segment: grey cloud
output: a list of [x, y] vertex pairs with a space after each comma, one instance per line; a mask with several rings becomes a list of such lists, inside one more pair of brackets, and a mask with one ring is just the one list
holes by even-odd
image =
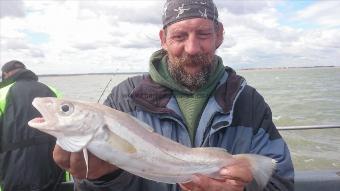
[[289, 42], [298, 40], [300, 35], [298, 32], [292, 31], [286, 31], [282, 28], [278, 27], [274, 28], [266, 26], [264, 24], [257, 22], [253, 20], [252, 21], [248, 20], [249, 21], [245, 22], [245, 26], [254, 30], [258, 32], [263, 35], [266, 38], [273, 41], [285, 42]]
[[340, 20], [340, 14], [337, 8], [338, 7], [340, 6], [340, 1], [336, 1], [332, 0], [334, 1], [317, 1], [303, 10], [301, 10], [294, 15], [294, 18], [298, 20], [307, 21], [312, 23], [316, 23], [322, 26], [327, 27], [339, 27], [340, 25], [339, 18]]
[[110, 14], [117, 14], [118, 16], [117, 20], [135, 23], [141, 23], [160, 24], [161, 22], [161, 17], [160, 10], [158, 14], [152, 6], [150, 9], [150, 10], [145, 9], [143, 10], [137, 10], [139, 9], [131, 10], [116, 10], [113, 12], [110, 11]]
[[157, 27], [151, 24], [149, 28], [144, 24], [134, 24], [133, 29], [129, 29], [135, 31], [125, 31], [128, 29], [121, 29], [118, 25], [117, 27], [114, 31], [110, 32], [110, 34], [112, 38], [111, 42], [111, 46], [115, 46], [125, 48], [145, 48], [156, 47], [160, 47], [160, 42], [158, 36], [158, 32], [161, 27], [161, 26]]
[[98, 48], [98, 44], [96, 43], [78, 43], [73, 46], [73, 47], [80, 50], [91, 50], [96, 49]]
[[337, 63], [340, 58], [340, 50], [335, 48], [315, 46], [308, 46], [304, 44], [300, 44], [295, 50], [289, 49], [292, 48], [288, 46], [276, 47], [271, 47], [270, 45], [264, 46], [260, 46], [256, 48], [249, 48], [241, 51], [236, 54], [233, 53], [232, 49], [224, 49], [218, 53], [223, 59], [225, 64], [237, 68], [251, 68], [258, 67], [262, 68], [271, 67], [294, 67], [301, 66], [299, 67], [308, 66], [319, 66], [340, 65]]
[[158, 39], [157, 40], [149, 38], [144, 38], [142, 39], [131, 39], [128, 41], [126, 41], [122, 40], [118, 45], [119, 47], [126, 48], [154, 48], [160, 47], [160, 43]]
[[44, 58], [45, 56], [44, 52], [42, 50], [36, 49], [30, 49], [30, 53], [32, 57], [37, 58]]
[[22, 0], [0, 0], [0, 18], [7, 17], [23, 17], [25, 16], [23, 8], [23, 4]]
[[275, 28], [267, 26], [261, 22], [255, 20], [250, 17], [246, 16], [248, 17], [239, 17], [233, 18], [234, 20], [233, 22], [229, 22], [230, 26], [230, 27], [239, 26], [241, 26], [240, 25], [257, 32], [259, 35], [263, 36], [267, 39], [272, 41], [285, 42], [289, 42], [296, 41], [300, 38], [301, 34], [301, 32], [297, 32], [296, 30], [286, 30], [286, 29], [279, 26], [276, 26]]
[[228, 34], [224, 36], [224, 38], [223, 42], [221, 46], [221, 48], [229, 48], [233, 47], [237, 45], [237, 43], [236, 39]]
[[73, 43], [72, 47], [79, 50], [94, 50], [103, 48], [111, 46], [114, 44], [117, 44], [119, 41], [116, 39], [111, 39], [113, 40], [105, 41], [106, 42], [102, 41], [82, 42], [73, 42]]
[[[163, 5], [163, 1], [149, 1], [151, 2], [155, 2], [146, 7], [142, 6], [128, 6], [124, 7], [120, 6], [118, 0], [116, 5], [111, 3], [113, 1], [101, 1], [101, 3], [97, 3], [92, 1], [84, 1], [80, 3], [80, 8], [87, 14], [83, 17], [85, 18], [91, 15], [95, 15], [99, 17], [103, 15], [110, 16], [112, 24], [118, 21], [122, 21], [136, 23], [142, 23], [161, 24], [161, 14]], [[131, 4], [140, 4], [144, 2], [137, 1], [131, 1]]]
[[219, 10], [226, 9], [230, 12], [230, 13], [239, 15], [248, 14], [257, 13], [267, 8], [272, 7], [272, 4], [275, 2], [264, 0], [260, 1], [246, 0], [215, 0], [215, 3], [217, 7]]
[[18, 39], [5, 39], [4, 42], [4, 47], [8, 49], [17, 50], [29, 49], [29, 48], [26, 42], [22, 40]]
[[334, 34], [325, 33], [324, 36], [326, 36], [326, 37], [322, 39], [322, 40], [317, 46], [325, 47], [333, 49], [339, 49], [340, 51], [340, 30], [336, 30], [332, 33]]
[[266, 29], [264, 32], [264, 35], [267, 39], [275, 41], [284, 42], [292, 42], [296, 41], [300, 38], [301, 34], [301, 33], [293, 31], [289, 32], [281, 30], [278, 28], [275, 29], [271, 28], [270, 29]]

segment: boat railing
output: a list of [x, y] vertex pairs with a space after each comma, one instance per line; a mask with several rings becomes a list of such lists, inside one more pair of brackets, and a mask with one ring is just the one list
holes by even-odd
[[[321, 191], [319, 190], [328, 191], [340, 191], [340, 169], [334, 170], [315, 170], [309, 171], [311, 170], [297, 171], [295, 173], [295, 191]], [[340, 125], [311, 125], [307, 126], [279, 126], [276, 128], [280, 131], [293, 130], [301, 130], [324, 129], [329, 129], [340, 128]], [[74, 187], [73, 182], [63, 182], [60, 187], [58, 191], [73, 191]]]
[[308, 125], [304, 126], [278, 126], [277, 129], [281, 131], [286, 130], [304, 130], [321, 129], [329, 129], [340, 128], [340, 125]]

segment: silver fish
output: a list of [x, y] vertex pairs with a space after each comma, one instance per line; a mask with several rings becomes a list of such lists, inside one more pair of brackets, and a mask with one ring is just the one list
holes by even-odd
[[232, 155], [222, 148], [203, 147], [199, 148], [190, 148], [169, 139], [154, 132], [151, 127], [128, 114], [100, 104], [63, 99], [51, 98], [35, 98], [32, 104], [42, 114], [43, 118], [36, 118], [27, 123], [32, 127], [56, 137], [57, 143], [65, 150], [70, 152], [89, 151], [103, 160], [115, 165], [124, 170], [141, 177], [155, 181], [173, 184], [189, 182], [194, 174], [202, 174], [217, 179], [224, 178], [219, 176], [219, 171], [222, 167], [226, 167], [237, 163], [241, 160], [247, 160], [250, 164], [253, 176], [260, 188], [266, 185], [276, 166], [276, 161], [268, 157], [252, 154], [246, 154]]

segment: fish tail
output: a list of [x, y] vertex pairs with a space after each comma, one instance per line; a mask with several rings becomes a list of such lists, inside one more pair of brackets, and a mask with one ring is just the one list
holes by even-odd
[[250, 169], [255, 180], [257, 184], [260, 188], [261, 190], [265, 187], [273, 173], [276, 168], [276, 163], [278, 162], [274, 159], [265, 156], [253, 154], [237, 154], [239, 155], [234, 155], [233, 158], [238, 159], [246, 159], [250, 164]]

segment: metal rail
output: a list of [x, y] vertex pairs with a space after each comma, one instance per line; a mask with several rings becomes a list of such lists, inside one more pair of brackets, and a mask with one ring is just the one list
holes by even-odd
[[327, 129], [340, 128], [340, 125], [309, 125], [307, 126], [287, 126], [277, 127], [278, 130], [302, 130], [319, 129]]

